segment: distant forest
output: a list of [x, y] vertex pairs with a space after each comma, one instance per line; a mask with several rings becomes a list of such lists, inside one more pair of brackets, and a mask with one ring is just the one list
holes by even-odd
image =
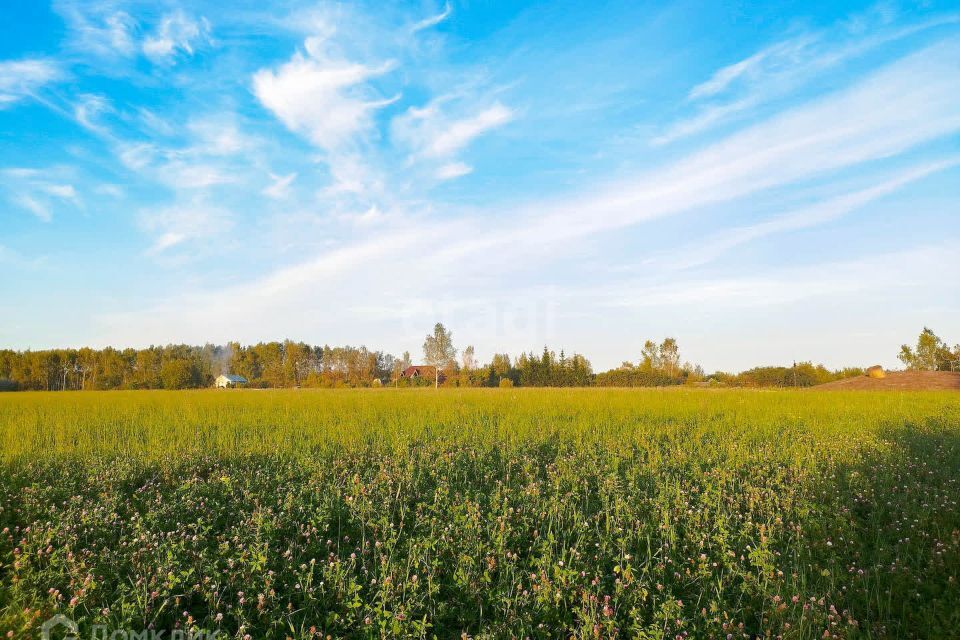
[[[434, 378], [406, 378], [401, 375], [407, 367], [424, 362], [442, 371], [441, 387], [581, 387], [586, 386], [617, 387], [676, 386], [807, 387], [865, 373], [857, 366], [834, 371], [807, 361], [785, 366], [762, 366], [738, 373], [715, 372], [706, 375], [701, 367], [681, 360], [679, 346], [674, 338], [646, 342], [636, 363], [626, 362], [612, 370], [596, 373], [584, 355], [556, 352], [544, 346], [542, 353], [495, 354], [489, 363], [476, 362], [472, 345], [460, 351], [454, 348], [451, 333], [438, 323], [424, 343], [424, 358], [415, 362], [408, 351], [399, 357], [364, 347], [324, 347], [294, 341], [266, 342], [246, 346], [233, 342], [223, 345], [165, 345], [141, 349], [89, 348], [28, 351], [0, 350], [0, 390], [48, 390], [182, 389], [211, 387], [220, 373], [242, 374], [253, 388], [434, 386]], [[915, 349], [904, 344], [899, 357], [909, 369], [960, 369], [960, 344], [952, 351], [930, 329], [923, 329]]]

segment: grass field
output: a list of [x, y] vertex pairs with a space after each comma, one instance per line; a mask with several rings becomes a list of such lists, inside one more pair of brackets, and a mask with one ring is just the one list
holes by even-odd
[[0, 634], [32, 638], [50, 615], [64, 612], [88, 632], [100, 624], [111, 630], [220, 630], [224, 638], [460, 637], [487, 638], [957, 638], [960, 626], [960, 394], [647, 390], [383, 390], [360, 391], [108, 392], [0, 394]]

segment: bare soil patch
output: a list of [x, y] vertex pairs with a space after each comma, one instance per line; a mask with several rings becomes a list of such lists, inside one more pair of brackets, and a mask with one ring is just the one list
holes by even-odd
[[887, 372], [884, 378], [872, 378], [865, 375], [831, 382], [816, 386], [817, 390], [902, 390], [906, 391], [919, 390], [960, 390], [960, 372], [904, 371], [906, 372]]

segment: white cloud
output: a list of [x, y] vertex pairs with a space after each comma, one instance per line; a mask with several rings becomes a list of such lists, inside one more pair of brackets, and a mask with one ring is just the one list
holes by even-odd
[[116, 152], [122, 164], [132, 170], [143, 173], [161, 182], [174, 189], [196, 189], [235, 182], [238, 178], [220, 166], [192, 158], [186, 159], [190, 155], [176, 150], [163, 150], [150, 143], [121, 143], [116, 148]]
[[[719, 69], [706, 81], [692, 88], [688, 96], [688, 102], [703, 103], [694, 114], [683, 117], [669, 125], [651, 140], [651, 145], [658, 146], [701, 133], [784, 96], [826, 73], [834, 71], [843, 64], [892, 42], [901, 40], [922, 32], [960, 24], [960, 14], [947, 14], [895, 29], [885, 28], [886, 22], [881, 20], [880, 26], [873, 25], [877, 16], [864, 17], [864, 26], [851, 41], [849, 31], [836, 29], [804, 34], [771, 45], [745, 59]], [[872, 25], [873, 35], [865, 35], [860, 31], [867, 31], [867, 21]]]
[[176, 130], [170, 121], [151, 110], [141, 106], [138, 110], [139, 118], [145, 128], [145, 132], [150, 135], [171, 136], [175, 134]]
[[201, 189], [217, 185], [234, 183], [238, 180], [238, 176], [228, 173], [226, 169], [210, 164], [174, 160], [163, 164], [156, 168], [157, 175], [159, 179], [173, 189]]
[[109, 4], [102, 5], [73, 0], [56, 0], [53, 4], [54, 10], [62, 16], [68, 27], [68, 47], [74, 51], [83, 55], [105, 58], [126, 57], [132, 56], [136, 50], [136, 42], [137, 22], [126, 12], [112, 10]]
[[191, 154], [214, 156], [230, 156], [251, 149], [256, 143], [240, 131], [232, 116], [214, 116], [193, 120], [188, 125], [188, 131], [193, 135], [193, 140], [187, 152]]
[[359, 214], [345, 216], [345, 219], [351, 223], [358, 226], [371, 226], [384, 222], [387, 216], [380, 208], [374, 205], [370, 207], [365, 211]]
[[78, 197], [76, 190], [72, 185], [66, 184], [50, 184], [42, 186], [43, 190], [52, 195], [60, 198], [66, 200], [76, 201]]
[[291, 131], [303, 135], [315, 145], [328, 152], [339, 152], [373, 128], [371, 113], [389, 102], [374, 98], [367, 81], [392, 69], [392, 63], [374, 66], [334, 59], [324, 52], [324, 42], [318, 38], [307, 38], [304, 52], [298, 52], [286, 63], [275, 70], [261, 69], [253, 76], [253, 90], [259, 101], [279, 119]]
[[295, 172], [284, 176], [278, 176], [270, 173], [271, 183], [268, 187], [263, 189], [262, 193], [270, 198], [279, 199], [285, 198], [289, 195], [290, 187], [299, 174]]
[[696, 115], [678, 121], [666, 128], [664, 132], [652, 138], [650, 142], [652, 146], [661, 146], [708, 130], [715, 125], [722, 123], [731, 117], [759, 105], [761, 101], [758, 96], [751, 96], [740, 100], [723, 104], [709, 105], [699, 110]]
[[123, 189], [117, 185], [111, 184], [101, 184], [94, 189], [97, 194], [108, 196], [116, 199], [120, 199], [124, 197], [125, 193]]
[[462, 162], [454, 162], [452, 163], [444, 164], [436, 171], [436, 177], [441, 180], [455, 179], [455, 178], [470, 174], [474, 170], [470, 166]]
[[699, 306], [707, 304], [714, 308], [745, 308], [793, 304], [799, 301], [820, 298], [834, 299], [868, 291], [891, 291], [922, 287], [938, 288], [960, 276], [960, 261], [954, 259], [950, 246], [932, 245], [870, 255], [857, 259], [773, 269], [765, 275], [680, 280], [662, 284], [651, 284], [647, 281], [631, 281], [610, 285], [568, 291], [567, 295], [576, 298], [593, 298], [595, 304], [614, 307], [653, 308], [668, 306]]
[[40, 202], [30, 195], [22, 194], [16, 198], [16, 202], [22, 207], [31, 213], [40, 220], [44, 222], [51, 222], [52, 218], [52, 214], [50, 210], [45, 204]]
[[515, 116], [514, 111], [497, 102], [472, 116], [455, 119], [450, 119], [441, 113], [435, 105], [422, 109], [410, 109], [401, 120], [397, 121], [395, 130], [399, 138], [413, 146], [415, 155], [430, 158], [441, 158], [448, 157], [462, 150], [478, 137], [511, 121]]
[[46, 169], [20, 168], [15, 167], [0, 170], [0, 175], [6, 178], [6, 189], [12, 202], [44, 222], [52, 222], [55, 205], [66, 203], [76, 208], [83, 208], [83, 203], [74, 185], [63, 181], [73, 178], [73, 173], [69, 168], [55, 167]]
[[74, 118], [80, 125], [89, 130], [98, 133], [103, 134], [107, 134], [107, 129], [97, 121], [98, 115], [112, 111], [110, 101], [102, 96], [86, 94], [79, 97], [78, 101], [74, 104]]
[[449, 2], [446, 2], [443, 11], [436, 15], [424, 19], [414, 24], [411, 28], [411, 32], [416, 32], [434, 27], [447, 19], [452, 14], [452, 8]]
[[373, 198], [384, 194], [384, 184], [382, 176], [379, 171], [369, 165], [365, 157], [358, 153], [342, 153], [328, 159], [331, 182], [318, 193], [323, 198], [336, 198], [340, 196], [359, 196], [363, 195]]
[[130, 169], [137, 170], [142, 170], [151, 164], [156, 158], [157, 154], [157, 150], [155, 146], [149, 143], [142, 142], [140, 143], [122, 143], [117, 146], [116, 152], [122, 164]]
[[960, 131], [960, 75], [953, 70], [960, 61], [960, 43], [946, 40], [885, 67], [847, 89], [773, 117], [692, 154], [669, 166], [643, 173], [615, 184], [598, 184], [576, 196], [539, 201], [515, 208], [508, 225], [498, 225], [492, 230], [482, 224], [464, 238], [445, 243], [431, 263], [461, 264], [473, 256], [494, 255], [508, 237], [512, 247], [528, 253], [577, 242], [583, 238], [720, 202], [735, 200], [770, 188], [779, 187], [836, 170], [897, 155], [916, 146]]
[[746, 129], [662, 169], [647, 172], [616, 184], [598, 185], [574, 197], [536, 202], [515, 208], [509, 226], [499, 225], [492, 231], [482, 224], [465, 238], [450, 241], [430, 260], [459, 264], [471, 256], [494, 255], [507, 237], [513, 247], [531, 251], [577, 241], [582, 238], [715, 203], [733, 200], [770, 188], [782, 186], [835, 170], [896, 155], [923, 143], [960, 131], [960, 76], [953, 71], [960, 58], [960, 42], [945, 41], [905, 58], [869, 76], [851, 88], [794, 109]]
[[[381, 264], [384, 259], [425, 248], [447, 233], [447, 227], [438, 224], [434, 229], [381, 234], [353, 245], [335, 248], [305, 262], [277, 270], [252, 281], [211, 292], [188, 292], [146, 311], [135, 311], [107, 316], [102, 319], [113, 338], [135, 343], [142, 341], [144, 334], [195, 340], [236, 339], [222, 334], [222, 324], [216, 319], [228, 316], [236, 319], [230, 329], [235, 334], [255, 335], [258, 326], [268, 323], [274, 326], [276, 318], [287, 318], [295, 321], [310, 319], [311, 325], [323, 316], [317, 303], [323, 302], [323, 308], [329, 309], [332, 298], [364, 291], [361, 287], [343, 287], [342, 274], [353, 274], [361, 277], [372, 272], [364, 267]], [[370, 284], [383, 280], [378, 269]], [[169, 241], [176, 245], [182, 240], [172, 235]], [[290, 329], [292, 333], [303, 334], [301, 330]], [[312, 295], [302, 295], [310, 289]]]
[[24, 59], [0, 61], [0, 110], [20, 100], [35, 94], [35, 92], [45, 85], [62, 78], [62, 73], [58, 66], [52, 61], [43, 59]]
[[232, 215], [224, 209], [208, 206], [201, 202], [194, 202], [181, 205], [176, 205], [157, 210], [142, 212], [139, 218], [141, 229], [156, 237], [147, 251], [148, 256], [160, 254], [186, 242], [206, 240], [231, 230], [233, 223]]
[[[893, 156], [919, 144], [960, 131], [960, 75], [954, 70], [960, 61], [960, 42], [948, 39], [882, 68], [848, 89], [791, 110], [735, 134], [664, 169], [654, 171], [569, 206], [560, 206], [544, 223], [555, 234], [574, 236], [618, 227], [712, 203], [730, 200], [744, 195], [871, 160]], [[591, 211], [590, 218], [583, 218], [582, 211]]]
[[[357, 234], [354, 242], [224, 291], [201, 291], [168, 300], [143, 313], [110, 318], [110, 331], [132, 326], [149, 334], [202, 339], [219, 336], [217, 319], [226, 311], [243, 320], [242, 330], [255, 337], [259, 325], [290, 313], [278, 330], [289, 333], [318, 328], [315, 320], [303, 320], [302, 301], [310, 298], [347, 307], [390, 295], [390, 284], [382, 279], [382, 262], [415, 255], [417, 260], [404, 260], [406, 295], [434, 301], [444, 296], [453, 302], [479, 299], [478, 286], [490, 284], [489, 303], [495, 306], [503, 274], [534, 270], [549, 274], [559, 256], [569, 257], [568, 248], [581, 246], [583, 239], [710, 204], [741, 199], [767, 189], [783, 187], [832, 172], [896, 156], [923, 144], [960, 132], [960, 76], [955, 72], [960, 59], [960, 43], [947, 40], [889, 65], [845, 89], [777, 115], [693, 153], [668, 166], [645, 171], [617, 183], [595, 184], [578, 192], [511, 207], [467, 213], [445, 209], [441, 215], [425, 217], [409, 230]], [[677, 283], [679, 294], [645, 288], [665, 308], [703, 299], [722, 300], [728, 295], [746, 296], [752, 289], [768, 295], [797, 281], [800, 293], [819, 295], [808, 284], [823, 273], [782, 272], [781, 276], [766, 282], [737, 277], [713, 281]], [[807, 214], [812, 219], [827, 219], [892, 187], [894, 183]], [[853, 290], [861, 270], [837, 266], [838, 281], [820, 291], [842, 296]], [[805, 223], [789, 217], [764, 230], [771, 232]], [[626, 282], [618, 290], [613, 282], [611, 295], [632, 295], [638, 283]], [[502, 260], [504, 255], [523, 256], [522, 260]], [[895, 268], [873, 272], [888, 276]], [[174, 234], [166, 242], [181, 242]], [[903, 275], [898, 282], [913, 282]]]
[[[113, 149], [123, 165], [176, 190], [195, 190], [217, 185], [235, 183], [241, 180], [244, 171], [251, 165], [256, 165], [259, 159], [255, 151], [259, 141], [242, 132], [237, 126], [234, 116], [229, 113], [195, 117], [180, 131], [181, 145], [157, 144], [150, 142], [118, 142]], [[164, 120], [164, 127], [174, 128]]]
[[813, 35], [807, 35], [774, 44], [738, 62], [722, 68], [715, 72], [710, 79], [692, 88], [688, 96], [691, 101], [713, 96], [726, 90], [737, 81], [749, 80], [772, 73], [778, 70], [795, 68], [817, 40]]
[[143, 54], [155, 63], [173, 63], [179, 51], [191, 57], [196, 46], [210, 42], [210, 25], [206, 18], [195, 20], [181, 11], [164, 16], [153, 34], [145, 38], [142, 45]]
[[908, 169], [866, 188], [830, 198], [824, 201], [751, 225], [728, 229], [697, 243], [672, 249], [669, 253], [649, 259], [644, 262], [644, 268], [687, 268], [709, 263], [734, 248], [770, 235], [809, 228], [835, 220], [888, 195], [917, 180], [960, 164], [960, 156], [938, 162], [926, 164]]

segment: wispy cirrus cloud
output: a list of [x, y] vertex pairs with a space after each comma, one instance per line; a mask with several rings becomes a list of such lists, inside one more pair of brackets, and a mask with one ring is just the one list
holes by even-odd
[[393, 122], [393, 134], [396, 139], [410, 148], [414, 156], [428, 158], [442, 158], [450, 156], [460, 151], [483, 134], [503, 126], [515, 118], [515, 112], [497, 101], [473, 114], [459, 117], [452, 117], [443, 112], [443, 107], [436, 102], [422, 108], [412, 107]]
[[807, 229], [834, 221], [899, 190], [913, 182], [960, 165], [960, 157], [954, 156], [941, 161], [921, 164], [899, 172], [875, 183], [868, 187], [835, 196], [754, 224], [726, 229], [694, 243], [674, 247], [668, 252], [653, 256], [644, 261], [644, 268], [688, 269], [712, 262], [736, 247], [776, 234]]
[[82, 209], [84, 204], [74, 185], [69, 181], [73, 176], [70, 170], [60, 167], [42, 169], [19, 167], [0, 169], [1, 183], [9, 201], [19, 208], [28, 212], [41, 221], [47, 223], [52, 222], [56, 208], [66, 205], [74, 209]]
[[478, 137], [486, 132], [510, 122], [514, 117], [514, 112], [500, 103], [496, 103], [472, 116], [450, 122], [441, 127], [428, 126], [428, 132], [422, 148], [422, 153], [428, 157], [443, 157], [458, 152]]
[[4, 109], [23, 99], [33, 96], [44, 86], [63, 78], [64, 74], [60, 67], [53, 60], [38, 58], [28, 58], [24, 59], [0, 61], [0, 109]]
[[289, 195], [291, 185], [299, 174], [295, 172], [281, 176], [270, 174], [271, 183], [263, 189], [262, 193], [273, 199], [282, 199]]
[[441, 180], [447, 180], [457, 178], [472, 173], [473, 169], [465, 163], [457, 161], [446, 164], [439, 167], [436, 172], [436, 177]]
[[[715, 67], [718, 39], [690, 37], [691, 29], [668, 8], [653, 14], [625, 3], [571, 4], [561, 20], [546, 6], [478, 3], [282, 3], [269, 9], [169, 2], [54, 0], [58, 16], [42, 25], [50, 50], [42, 53], [70, 83], [51, 80], [8, 102], [19, 105], [37, 97], [47, 108], [0, 111], [11, 122], [42, 115], [43, 139], [27, 131], [10, 146], [10, 165], [84, 164], [82, 171], [4, 177], [2, 197], [13, 214], [5, 245], [20, 250], [52, 220], [50, 251], [88, 222], [116, 232], [90, 240], [91, 268], [112, 242], [160, 286], [87, 313], [133, 309], [107, 319], [110, 340], [262, 339], [263, 327], [295, 336], [382, 340], [408, 321], [417, 335], [447, 308], [479, 312], [470, 329], [499, 324], [500, 301], [512, 308], [557, 303], [591, 325], [573, 336], [594, 350], [597, 323], [624, 327], [696, 309], [699, 301], [722, 313], [758, 292], [771, 296], [794, 280], [807, 300], [817, 300], [814, 271], [784, 271], [773, 258], [756, 277], [755, 260], [833, 234], [844, 237], [842, 255], [863, 257], [874, 249], [865, 239], [849, 242], [875, 202], [881, 203], [890, 229], [912, 214], [939, 224], [957, 167], [948, 162], [957, 128], [957, 51], [946, 43], [908, 56], [939, 37], [957, 34], [956, 16], [916, 7], [814, 29], [837, 12], [790, 8], [786, 17], [719, 40], [738, 43], [737, 54]], [[795, 262], [829, 261], [845, 284], [821, 289], [836, 301], [857, 295], [854, 271], [835, 259], [841, 248], [818, 247]], [[402, 285], [382, 274], [402, 264]], [[239, 324], [226, 329], [217, 321], [226, 310]], [[617, 298], [645, 297], [644, 304], [617, 306]], [[177, 274], [161, 271], [190, 261], [192, 269]], [[98, 205], [68, 217], [89, 198]], [[771, 24], [792, 24], [785, 35]]]
[[410, 30], [413, 33], [434, 27], [443, 22], [452, 14], [452, 7], [450, 3], [446, 2], [442, 11], [435, 15], [423, 19], [415, 23]]
[[173, 138], [169, 140], [157, 140], [149, 135], [147, 140], [112, 139], [112, 145], [117, 156], [123, 165], [147, 178], [161, 183], [175, 191], [204, 189], [212, 186], [236, 183], [257, 164], [258, 139], [245, 133], [238, 124], [235, 116], [229, 113], [197, 115], [186, 123], [166, 124], [169, 129], [157, 133], [162, 138]]
[[178, 55], [192, 56], [197, 47], [211, 42], [211, 27], [209, 21], [204, 17], [196, 19], [187, 15], [181, 9], [172, 13], [165, 15], [152, 33], [144, 38], [142, 45], [142, 50], [145, 56], [156, 63], [174, 64]]
[[144, 211], [139, 214], [139, 222], [141, 229], [153, 236], [154, 240], [146, 253], [154, 256], [166, 253], [175, 248], [188, 243], [205, 241], [227, 232], [232, 228], [234, 223], [233, 216], [228, 210], [215, 206], [208, 205], [201, 200], [191, 201], [155, 210]]
[[688, 100], [697, 100], [711, 97], [726, 91], [735, 83], [755, 82], [769, 75], [786, 71], [794, 72], [798, 64], [807, 61], [814, 46], [820, 39], [819, 35], [808, 34], [776, 43], [740, 61], [719, 69], [706, 81], [693, 87], [688, 96]]
[[[576, 204], [574, 209], [555, 215], [563, 219], [570, 218], [570, 224], [554, 227], [573, 233], [578, 229], [613, 228], [715, 202], [721, 202], [850, 166], [897, 155], [919, 144], [960, 131], [960, 75], [954, 70], [960, 61], [960, 43], [949, 38], [907, 56], [867, 76], [849, 88], [782, 113], [743, 130], [686, 157], [675, 164], [608, 190], [605, 196]], [[575, 220], [585, 203], [594, 214], [589, 220]]]
[[566, 292], [573, 298], [593, 299], [594, 304], [610, 307], [653, 308], [668, 306], [692, 307], [705, 305], [718, 305], [735, 308], [752, 308], [794, 304], [801, 301], [815, 299], [835, 300], [843, 296], [870, 291], [880, 292], [903, 291], [915, 287], [936, 288], [960, 276], [960, 261], [952, 260], [950, 244], [931, 244], [926, 246], [876, 253], [854, 259], [836, 260], [814, 265], [788, 266], [771, 269], [764, 275], [683, 278], [662, 284], [653, 283], [648, 280], [629, 280], [612, 285]]
[[[343, 291], [378, 286], [363, 280], [368, 272], [357, 266], [396, 258], [400, 250], [417, 256], [417, 263], [429, 266], [416, 272], [416, 289], [460, 300], [464, 282], [485, 283], [507, 272], [515, 275], [520, 265], [501, 259], [505, 253], [536, 257], [534, 269], [549, 272], [559, 255], [593, 237], [718, 202], [739, 201], [764, 190], [792, 184], [847, 167], [858, 166], [902, 154], [918, 145], [960, 132], [960, 77], [953, 71], [960, 60], [960, 44], [946, 40], [898, 60], [845, 89], [779, 114], [693, 153], [665, 167], [646, 171], [615, 183], [598, 183], [572, 194], [512, 206], [508, 217], [487, 210], [453, 217], [453, 221], [433, 219], [418, 229], [429, 229], [429, 236], [397, 230], [339, 248], [332, 254], [289, 266], [247, 284], [258, 293], [247, 298], [226, 294], [237, 315], [255, 317], [264, 305], [273, 309], [304, 299], [308, 289], [315, 295], [319, 279], [338, 283], [325, 300], [337, 299]], [[949, 162], [916, 167], [880, 185], [771, 222], [767, 226], [741, 232], [747, 238], [824, 222], [857, 206], [878, 199], [909, 182], [949, 166]], [[743, 281], [679, 287], [660, 270], [661, 286], [674, 292], [667, 297], [651, 297], [664, 305], [679, 304], [681, 295], [713, 301], [757, 283]], [[171, 302], [171, 309], [195, 308], [197, 316], [188, 319], [192, 331], [227, 300], [209, 301], [209, 313], [187, 301]], [[625, 280], [623, 287], [636, 287]]]
[[21, 193], [13, 198], [14, 202], [43, 222], [52, 222], [53, 215], [48, 205], [39, 201], [33, 195]]
[[181, 148], [166, 148], [147, 142], [129, 143], [123, 142], [118, 144], [116, 150], [119, 158], [125, 166], [167, 186], [175, 190], [192, 190], [232, 183], [239, 178], [224, 166], [207, 158], [199, 158], [188, 153]]
[[[435, 176], [440, 179], [450, 179], [469, 174], [473, 168], [461, 161], [451, 161], [451, 158], [466, 148], [479, 137], [511, 122], [516, 116], [514, 111], [499, 102], [494, 102], [471, 113], [454, 116], [445, 111], [445, 99], [440, 99], [422, 108], [413, 107], [393, 120], [392, 127], [392, 136], [395, 141], [409, 149], [411, 162], [423, 161], [443, 163], [435, 170]], [[461, 111], [469, 108], [460, 106]]]
[[114, 1], [99, 3], [84, 2], [80, 0], [55, 0], [53, 7], [67, 25], [66, 49], [78, 59], [114, 62], [123, 59], [131, 60], [141, 55], [157, 65], [173, 65], [180, 59], [193, 56], [198, 49], [213, 43], [211, 24], [205, 16], [195, 17], [180, 9], [161, 14], [157, 22], [139, 20], [130, 14], [136, 10], [132, 4]]
[[66, 22], [68, 29], [67, 47], [73, 52], [101, 58], [127, 57], [135, 54], [138, 23], [129, 13], [117, 7], [116, 3], [88, 3], [75, 0], [55, 0], [52, 7]]
[[109, 135], [109, 131], [107, 127], [98, 121], [100, 115], [112, 112], [112, 106], [108, 98], [99, 95], [85, 94], [78, 97], [74, 105], [74, 118], [78, 124], [87, 129], [101, 135]]
[[826, 73], [834, 72], [845, 64], [889, 44], [930, 30], [955, 28], [960, 24], [960, 14], [947, 14], [905, 26], [887, 26], [885, 19], [879, 26], [873, 22], [857, 21], [855, 30], [848, 21], [831, 29], [805, 33], [773, 44], [739, 61], [719, 69], [708, 79], [692, 88], [687, 97], [688, 103], [696, 105], [694, 113], [680, 118], [650, 140], [652, 145], [659, 146], [705, 132], [718, 125], [728, 122], [769, 102], [787, 95]]

